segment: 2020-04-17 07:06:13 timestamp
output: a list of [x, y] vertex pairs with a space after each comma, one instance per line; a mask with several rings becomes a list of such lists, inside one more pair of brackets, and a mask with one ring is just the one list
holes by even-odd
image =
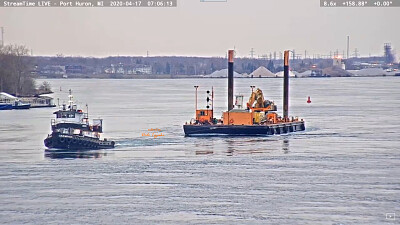
[[170, 1], [172, 0], [166, 1], [159, 0], [157, 1], [110, 1], [109, 4], [110, 7], [176, 7], [177, 5], [177, 1]]

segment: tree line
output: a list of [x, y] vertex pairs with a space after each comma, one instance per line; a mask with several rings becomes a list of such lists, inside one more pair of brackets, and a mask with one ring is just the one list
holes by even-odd
[[[78, 65], [83, 67], [83, 74], [99, 74], [104, 73], [104, 70], [112, 65], [115, 67], [130, 67], [151, 66], [153, 74], [205, 75], [206, 74], [210, 74], [218, 70], [225, 69], [227, 68], [227, 59], [222, 57], [195, 57], [173, 56], [154, 56], [150, 57], [132, 56], [113, 56], [104, 58], [86, 57], [74, 57], [59, 55], [55, 57], [39, 56], [34, 57], [36, 65], [38, 69], [38, 73], [45, 68], [49, 66], [57, 66]], [[267, 67], [269, 64], [269, 69], [273, 72], [280, 68], [279, 66], [283, 63], [282, 60], [274, 60], [273, 64], [269, 60], [263, 59], [237, 58], [235, 61], [235, 71], [239, 73], [250, 73], [261, 66]]]
[[26, 46], [20, 45], [7, 45], [0, 48], [0, 92], [5, 92], [13, 94], [17, 96], [22, 96], [31, 95], [36, 93], [35, 82], [30, 73], [31, 68], [32, 64], [32, 58], [28, 57], [29, 50]]

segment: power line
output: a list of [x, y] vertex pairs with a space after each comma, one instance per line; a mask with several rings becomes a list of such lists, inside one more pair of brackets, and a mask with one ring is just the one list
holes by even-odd
[[355, 58], [358, 58], [358, 54], [359, 52], [357, 48], [355, 48], [354, 53], [355, 54], [353, 54]]
[[251, 58], [254, 58], [254, 52], [255, 54], [254, 48], [251, 48], [250, 54]]

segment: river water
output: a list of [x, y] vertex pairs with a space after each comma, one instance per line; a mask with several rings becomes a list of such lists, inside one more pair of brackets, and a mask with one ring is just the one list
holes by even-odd
[[[90, 118], [104, 118], [104, 136], [117, 142], [116, 149], [85, 152], [61, 152], [47, 151], [42, 142], [50, 131], [50, 121], [56, 108], [31, 109], [26, 111], [0, 111], [0, 224], [252, 224], [398, 224], [400, 217], [400, 78], [396, 77], [368, 78], [290, 79], [290, 115], [297, 116], [306, 120], [306, 131], [293, 134], [267, 137], [228, 137], [184, 138], [182, 125], [194, 116], [194, 85], [199, 85], [199, 107], [205, 107], [206, 90], [215, 89], [215, 114], [218, 118], [226, 108], [227, 79], [127, 80], [107, 80], [81, 79], [49, 80], [55, 93], [51, 95], [61, 103], [67, 101], [68, 90], [72, 89], [75, 99], [84, 108], [88, 103]], [[282, 103], [282, 79], [235, 79], [235, 93], [244, 94], [246, 101], [250, 93], [250, 85], [255, 85], [263, 90], [266, 99], [274, 100], [281, 115]], [[163, 135], [157, 138], [142, 136], [149, 129], [159, 129]], [[312, 104], [307, 104], [307, 96], [311, 96]]]

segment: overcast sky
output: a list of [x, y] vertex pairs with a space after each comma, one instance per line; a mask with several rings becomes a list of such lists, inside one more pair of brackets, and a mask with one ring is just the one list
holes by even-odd
[[351, 42], [350, 47], [352, 53], [356, 47], [362, 55], [383, 55], [383, 43], [389, 42], [400, 50], [400, 8], [320, 8], [318, 0], [230, 0], [224, 3], [203, 3], [198, 0], [178, 0], [178, 7], [174, 8], [0, 8], [0, 26], [5, 27], [5, 43], [23, 44], [33, 49], [34, 55], [54, 55], [59, 54], [79, 56], [146, 55], [147, 50], [151, 55], [224, 56], [227, 49], [235, 47], [239, 56], [248, 56], [251, 48], [255, 49], [255, 56], [271, 52], [293, 49], [302, 54], [307, 50], [308, 54], [326, 54], [337, 49], [341, 52], [346, 49], [346, 36], [350, 34]]

